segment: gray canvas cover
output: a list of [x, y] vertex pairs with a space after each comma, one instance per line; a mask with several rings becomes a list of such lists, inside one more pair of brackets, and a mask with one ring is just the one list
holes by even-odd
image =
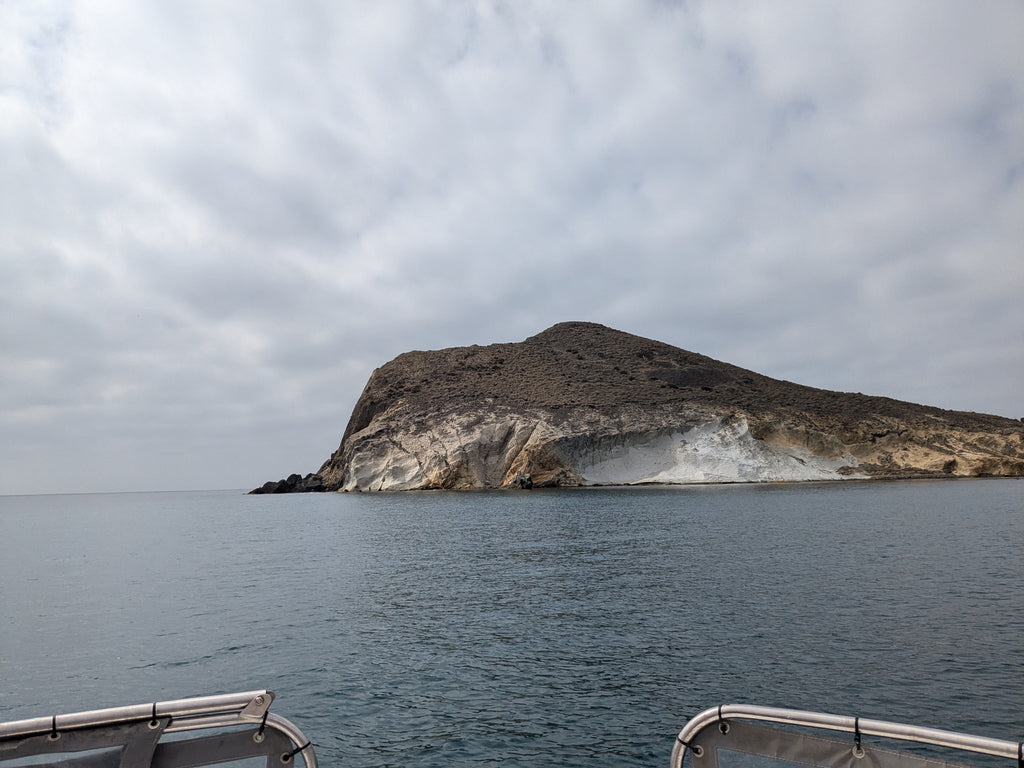
[[967, 768], [962, 765], [878, 747], [865, 740], [857, 751], [854, 738], [831, 738], [805, 732], [760, 725], [737, 720], [711, 724], [693, 737], [689, 753], [693, 768], [787, 768], [806, 767], [829, 768]]

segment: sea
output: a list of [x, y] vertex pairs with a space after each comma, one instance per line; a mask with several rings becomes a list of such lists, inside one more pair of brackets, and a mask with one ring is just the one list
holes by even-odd
[[322, 766], [667, 766], [676, 733], [691, 716], [722, 703], [762, 704], [921, 724], [1010, 740], [1024, 739], [1024, 481], [1008, 479], [569, 489], [498, 492], [423, 492], [249, 496], [240, 491], [0, 496], [0, 721], [122, 705], [267, 688], [278, 695], [272, 710], [296, 723], [314, 743]]

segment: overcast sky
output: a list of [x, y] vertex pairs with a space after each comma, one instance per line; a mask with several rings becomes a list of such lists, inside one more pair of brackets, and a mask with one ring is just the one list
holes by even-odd
[[521, 2], [45, 2], [0, 3], [0, 494], [253, 487], [293, 472], [314, 472], [335, 448], [370, 371], [404, 351], [521, 340], [561, 320], [591, 320], [795, 382], [1018, 418], [1024, 415], [1024, 8], [1019, 0], [828, 2]]

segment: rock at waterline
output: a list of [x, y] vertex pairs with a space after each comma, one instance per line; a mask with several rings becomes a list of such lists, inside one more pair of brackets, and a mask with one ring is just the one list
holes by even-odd
[[249, 494], [274, 494], [304, 492], [322, 492], [327, 490], [318, 474], [310, 473], [303, 477], [298, 474], [293, 474], [284, 479], [277, 481], [269, 481], [262, 486], [252, 490]]

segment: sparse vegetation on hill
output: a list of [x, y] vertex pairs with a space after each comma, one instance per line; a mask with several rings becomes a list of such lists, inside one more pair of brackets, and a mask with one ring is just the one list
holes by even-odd
[[[578, 445], [581, 419], [616, 419], [625, 426], [623, 413], [658, 413], [658, 418], [648, 423], [641, 416], [635, 426], [639, 430], [669, 429], [665, 414], [680, 413], [679, 429], [692, 424], [695, 413], [745, 420], [754, 439], [777, 445], [790, 445], [830, 458], [847, 452], [858, 459], [857, 471], [875, 477], [974, 475], [1024, 475], [1024, 424], [1004, 417], [947, 410], [880, 397], [818, 389], [772, 378], [666, 344], [590, 323], [565, 322], [520, 342], [403, 353], [374, 372], [353, 412], [339, 449], [310, 480], [292, 486], [340, 488], [355, 454], [358, 435], [369, 431], [377, 435], [429, 429], [430, 425], [472, 412], [488, 416], [499, 412], [511, 419], [535, 419], [555, 429], [570, 428]], [[557, 465], [558, 450], [553, 446], [544, 460]], [[464, 480], [462, 473], [452, 470], [452, 484]]]

